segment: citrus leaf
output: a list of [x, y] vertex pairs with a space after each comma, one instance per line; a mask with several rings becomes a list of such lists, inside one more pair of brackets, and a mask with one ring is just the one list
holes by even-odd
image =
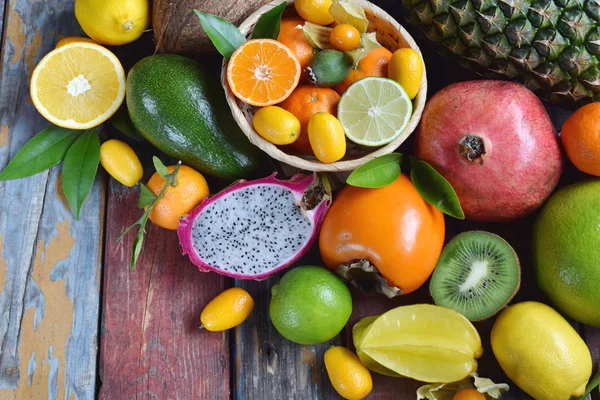
[[277, 6], [261, 16], [256, 25], [253, 31], [252, 35], [252, 39], [259, 39], [263, 38], [277, 40], [280, 30], [280, 24], [282, 15], [287, 3], [283, 2]]
[[91, 129], [87, 131], [75, 141], [66, 153], [63, 164], [62, 183], [63, 190], [76, 219], [79, 219], [80, 210], [84, 201], [90, 192], [96, 175], [100, 159], [100, 141], [97, 133], [95, 129]]
[[363, 7], [344, 1], [334, 1], [332, 5], [330, 6], [329, 11], [337, 24], [348, 24], [353, 26], [362, 34], [366, 32], [369, 22], [365, 14]]
[[151, 204], [152, 202], [156, 200], [156, 196], [147, 186], [140, 182], [140, 195], [138, 201], [138, 207], [143, 208], [145, 208]]
[[59, 163], [63, 160], [69, 148], [81, 133], [81, 131], [71, 130], [55, 126], [51, 126], [29, 140], [10, 162], [0, 174], [0, 181], [18, 179], [34, 175], [46, 170]]
[[586, 388], [585, 394], [578, 399], [579, 400], [584, 400], [594, 389], [600, 385], [600, 369], [596, 374], [593, 379], [590, 380]]
[[194, 11], [200, 20], [202, 27], [219, 53], [227, 59], [230, 58], [234, 51], [246, 41], [246, 39], [239, 29], [224, 19], [211, 14], [204, 13], [194, 9]]
[[128, 110], [125, 101], [123, 104], [110, 119], [110, 121], [116, 129], [124, 135], [133, 139], [138, 140], [137, 130], [130, 118]]
[[426, 162], [421, 160], [413, 159], [411, 162], [411, 178], [412, 182], [422, 197], [428, 202], [444, 213], [458, 219], [464, 220], [465, 216], [456, 193], [448, 181], [431, 166]]
[[394, 182], [401, 175], [401, 168], [402, 154], [398, 153], [393, 153], [381, 156], [366, 163], [351, 173], [346, 182], [350, 185], [365, 188], [378, 188], [386, 186]]
[[333, 48], [330, 41], [330, 35], [332, 28], [325, 27], [307, 21], [304, 25], [303, 30], [304, 35], [309, 44], [315, 48], [323, 50]]
[[167, 168], [158, 157], [154, 156], [153, 157], [153, 163], [155, 168], [157, 172], [163, 179], [167, 179], [169, 174], [169, 172]]

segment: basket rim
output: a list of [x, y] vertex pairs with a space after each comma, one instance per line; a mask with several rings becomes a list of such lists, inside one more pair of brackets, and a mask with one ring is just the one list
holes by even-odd
[[[358, 158], [347, 160], [343, 160], [328, 164], [322, 163], [317, 160], [308, 160], [296, 155], [288, 154], [263, 138], [257, 133], [245, 117], [237, 103], [237, 99], [231, 91], [227, 82], [226, 75], [228, 60], [224, 59], [222, 64], [221, 79], [221, 84], [225, 90], [226, 98], [234, 119], [238, 125], [251, 142], [273, 159], [303, 170], [321, 172], [336, 172], [353, 170], [373, 159], [393, 152], [416, 130], [423, 112], [427, 96], [427, 76], [425, 63], [423, 61], [423, 76], [419, 91], [413, 102], [413, 113], [407, 126], [404, 130], [395, 140], [380, 148]], [[361, 6], [379, 19], [385, 20], [397, 31], [405, 42], [423, 58], [420, 49], [410, 34], [394, 19], [385, 11], [376, 5], [366, 0], [345, 0], [351, 3]], [[274, 0], [258, 9], [242, 22], [238, 29], [246, 36], [250, 33], [255, 24], [262, 15], [281, 4], [282, 0]], [[285, 0], [288, 8], [295, 0]]]

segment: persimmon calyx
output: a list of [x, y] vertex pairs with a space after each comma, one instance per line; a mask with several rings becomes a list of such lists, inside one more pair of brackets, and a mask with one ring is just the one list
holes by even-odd
[[401, 289], [390, 285], [387, 281], [380, 273], [377, 268], [366, 259], [362, 259], [358, 260], [354, 260], [348, 263], [342, 264], [336, 268], [336, 273], [349, 284], [365, 292], [378, 292], [385, 295], [390, 299], [402, 293]]

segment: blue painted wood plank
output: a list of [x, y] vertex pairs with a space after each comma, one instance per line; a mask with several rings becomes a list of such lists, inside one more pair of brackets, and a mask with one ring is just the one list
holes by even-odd
[[[91, 193], [82, 210], [81, 220], [77, 221], [72, 217], [60, 188], [60, 166], [27, 179], [0, 183], [0, 399], [93, 399], [95, 395], [100, 271], [104, 201], [104, 175], [97, 178]], [[12, 1], [6, 9], [0, 85], [0, 169], [4, 167], [28, 139], [49, 125], [35, 110], [29, 96], [29, 80], [36, 63], [53, 48], [60, 37], [81, 33], [73, 12], [73, 1], [50, 0]]]

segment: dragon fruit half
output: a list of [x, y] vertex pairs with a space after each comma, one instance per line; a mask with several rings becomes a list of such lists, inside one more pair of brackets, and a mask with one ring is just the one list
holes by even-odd
[[205, 201], [179, 222], [178, 235], [184, 253], [203, 271], [212, 271], [238, 279], [261, 280], [290, 265], [308, 251], [316, 238], [323, 220], [331, 202], [330, 191], [317, 174], [307, 175], [298, 174], [288, 181], [278, 180], [274, 176], [252, 181], [240, 181]]

